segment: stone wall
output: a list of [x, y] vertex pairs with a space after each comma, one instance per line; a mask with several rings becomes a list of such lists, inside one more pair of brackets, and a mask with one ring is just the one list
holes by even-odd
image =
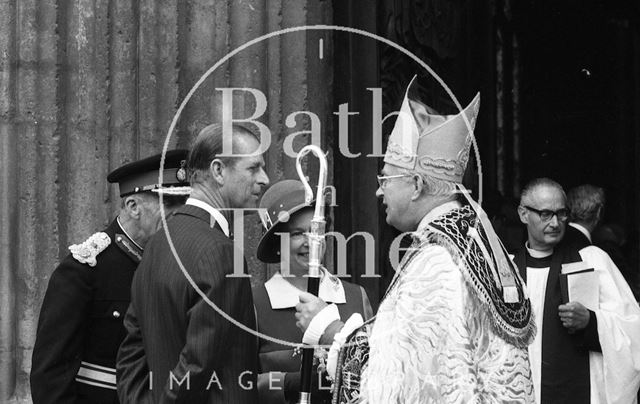
[[[70, 244], [81, 241], [108, 224], [120, 204], [115, 188], [104, 181], [107, 173], [121, 164], [159, 152], [165, 142], [167, 131], [178, 105], [201, 75], [225, 54], [252, 39], [281, 28], [332, 22], [331, 2], [315, 0], [231, 0], [124, 0], [102, 1], [70, 0], [0, 0], [0, 195], [0, 402], [18, 403], [30, 402], [28, 376], [39, 310], [49, 276]], [[272, 129], [272, 144], [266, 156], [270, 180], [295, 177], [294, 161], [281, 152], [284, 137], [308, 127], [309, 121], [299, 117], [295, 127], [286, 126], [285, 117], [295, 110], [311, 110], [319, 116], [324, 128], [330, 124], [332, 69], [331, 35], [307, 31], [275, 37], [242, 51], [212, 75], [195, 94], [170, 137], [169, 147], [187, 147], [199, 129], [220, 117], [221, 94], [215, 87], [256, 87], [266, 94], [270, 105], [261, 120]], [[260, 230], [256, 217], [250, 218], [247, 255], [256, 281], [265, 279], [268, 270], [251, 258]], [[237, 117], [251, 113], [255, 105], [249, 100], [238, 99], [233, 109]], [[308, 134], [294, 138], [294, 148], [309, 142]], [[319, 38], [323, 38], [323, 59], [319, 59]]]

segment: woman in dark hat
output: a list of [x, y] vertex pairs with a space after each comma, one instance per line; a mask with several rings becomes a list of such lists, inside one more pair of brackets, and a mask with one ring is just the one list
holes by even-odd
[[[308, 263], [309, 247], [306, 234], [310, 231], [310, 223], [313, 216], [315, 203], [306, 204], [303, 184], [296, 180], [283, 180], [270, 187], [265, 193], [260, 204], [262, 221], [266, 231], [259, 243], [256, 256], [265, 263], [280, 263], [280, 271], [273, 275], [267, 282], [253, 288], [253, 296], [257, 318], [257, 327], [259, 332], [275, 339], [292, 343], [301, 343], [302, 333], [295, 323], [295, 306], [299, 301], [299, 294], [307, 290]], [[298, 398], [300, 362], [302, 355], [295, 355], [291, 346], [261, 338], [259, 348], [261, 373], [258, 378], [258, 386], [261, 403], [279, 403], [296, 402]], [[361, 286], [340, 280], [323, 268], [319, 291], [319, 295], [324, 301], [336, 303], [342, 319], [346, 319], [355, 313], [360, 313], [365, 320], [372, 316], [372, 311], [366, 292]], [[326, 390], [314, 395], [313, 402], [330, 402], [330, 393]], [[285, 250], [281, 250], [281, 243], [289, 247]]]

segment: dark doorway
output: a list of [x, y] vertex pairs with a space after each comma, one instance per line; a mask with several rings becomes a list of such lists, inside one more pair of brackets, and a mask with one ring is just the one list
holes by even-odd
[[[524, 184], [532, 178], [546, 176], [554, 178], [567, 188], [586, 183], [603, 186], [607, 193], [606, 221], [622, 223], [629, 235], [629, 254], [636, 267], [640, 261], [632, 253], [640, 244], [638, 233], [640, 221], [640, 111], [640, 2], [633, 0], [612, 1], [596, 0], [456, 1], [438, 0], [358, 1], [333, 1], [335, 24], [363, 29], [380, 35], [408, 48], [431, 66], [447, 83], [463, 106], [480, 90], [482, 99], [476, 135], [482, 162], [483, 195], [499, 194], [514, 201]], [[374, 86], [383, 88], [384, 115], [398, 108], [406, 85], [417, 68], [394, 49], [340, 33], [335, 38], [334, 109], [347, 98], [361, 115], [350, 121], [349, 149], [367, 153], [371, 150], [370, 95], [365, 88]], [[343, 159], [336, 153], [334, 163], [340, 205], [352, 207], [336, 211], [336, 228], [346, 234], [364, 230], [374, 233], [377, 241], [377, 270], [382, 279], [363, 279], [358, 271], [364, 260], [364, 249], [355, 242], [349, 251], [349, 268], [355, 268], [353, 280], [365, 284], [373, 300], [382, 296], [393, 273], [388, 260], [388, 246], [397, 233], [387, 225], [375, 199], [375, 171], [380, 168], [380, 159]], [[427, 101], [442, 113], [452, 113], [456, 110], [441, 88], [424, 80], [422, 87]], [[477, 194], [476, 165], [471, 161], [464, 183]], [[390, 125], [388, 121], [383, 132], [383, 148]]]
[[520, 46], [522, 73], [520, 78], [521, 104], [521, 168], [523, 181], [542, 176], [554, 178], [567, 189], [580, 184], [589, 183], [605, 188], [607, 195], [605, 221], [623, 224], [631, 238], [630, 249], [635, 251], [638, 241], [639, 199], [638, 141], [640, 130], [638, 119], [640, 112], [640, 13], [640, 4], [636, 1], [605, 1], [601, 0], [559, 1], [538, 0], [540, 1], [513, 2], [514, 27]]

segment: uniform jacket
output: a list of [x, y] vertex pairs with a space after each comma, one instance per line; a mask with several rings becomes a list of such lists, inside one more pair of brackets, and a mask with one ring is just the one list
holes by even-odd
[[186, 205], [177, 211], [167, 226], [175, 250], [190, 278], [208, 300], [223, 312], [224, 316], [216, 310], [195, 290], [178, 265], [164, 231], [156, 233], [147, 244], [145, 256], [136, 272], [132, 286], [132, 303], [124, 321], [128, 334], [120, 349], [117, 366], [118, 382], [118, 393], [122, 403], [152, 402], [157, 403], [256, 403], [255, 381], [257, 368], [257, 338], [245, 329], [255, 329], [255, 323], [250, 283], [248, 277], [227, 277], [233, 273], [234, 244], [216, 224], [213, 228], [210, 214], [198, 207]]
[[71, 403], [113, 404], [118, 402], [116, 393], [115, 368], [117, 350], [125, 335], [123, 321], [130, 299], [130, 285], [142, 252], [125, 234], [115, 219], [104, 232], [110, 238], [110, 244], [96, 256], [95, 266], [80, 262], [70, 254], [65, 257], [51, 276], [41, 309], [32, 360], [31, 389], [34, 404], [54, 403], [58, 404]]

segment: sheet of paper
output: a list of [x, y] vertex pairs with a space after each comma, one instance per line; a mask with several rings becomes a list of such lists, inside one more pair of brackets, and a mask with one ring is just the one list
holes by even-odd
[[569, 301], [576, 301], [593, 311], [599, 309], [598, 300], [599, 290], [599, 286], [597, 274], [592, 268], [590, 271], [580, 272], [576, 272], [566, 275], [567, 279], [567, 285]]

